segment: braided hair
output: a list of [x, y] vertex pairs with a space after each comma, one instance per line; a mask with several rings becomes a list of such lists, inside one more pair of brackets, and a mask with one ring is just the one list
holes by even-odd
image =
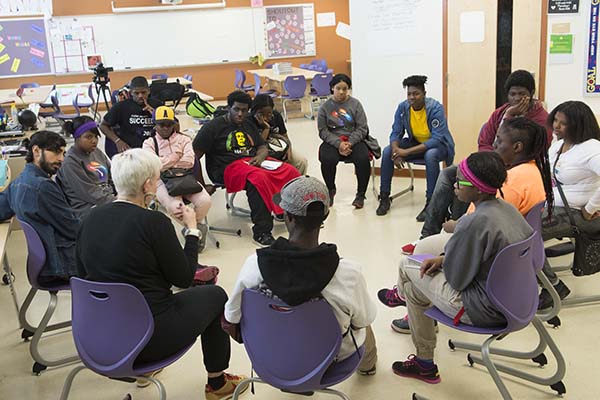
[[501, 189], [507, 177], [506, 167], [501, 157], [495, 152], [484, 151], [473, 153], [467, 158], [467, 166], [476, 177], [488, 185], [497, 189], [503, 197], [503, 194]]
[[534, 160], [539, 170], [542, 177], [546, 198], [546, 206], [548, 215], [551, 216], [554, 202], [551, 171], [550, 163], [547, 150], [548, 147], [546, 129], [530, 119], [524, 118], [514, 118], [504, 122], [503, 125], [510, 137], [513, 143], [520, 142], [523, 144], [524, 158], [523, 162]]

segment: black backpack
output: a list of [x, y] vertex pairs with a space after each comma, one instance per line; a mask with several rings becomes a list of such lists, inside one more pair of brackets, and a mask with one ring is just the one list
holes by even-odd
[[189, 116], [196, 118], [209, 118], [213, 115], [215, 111], [215, 107], [206, 101], [200, 98], [198, 94], [194, 92], [190, 92], [189, 97], [186, 103], [186, 111]]
[[168, 83], [164, 82], [155, 82], [150, 85], [150, 98], [156, 99], [164, 104], [164, 103], [169, 101], [173, 102], [173, 108], [176, 108], [181, 100], [185, 92], [185, 87], [177, 82]]

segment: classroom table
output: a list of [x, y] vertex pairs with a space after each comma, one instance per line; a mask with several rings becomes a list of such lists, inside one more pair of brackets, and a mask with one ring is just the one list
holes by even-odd
[[18, 97], [16, 93], [18, 88], [0, 90], [0, 105], [5, 106], [9, 106], [13, 103], [19, 108], [23, 108], [28, 106], [33, 103], [42, 103], [48, 98], [52, 89], [52, 85], [45, 85], [35, 88], [28, 88], [24, 89], [21, 98]]
[[[292, 72], [289, 74], [278, 74], [272, 69], [256, 69], [247, 71], [247, 76], [255, 73], [262, 78], [267, 79], [269, 88], [276, 90], [281, 94], [285, 94], [286, 92], [283, 86], [285, 79], [290, 76], [299, 75], [304, 76], [306, 80], [306, 88], [305, 95], [300, 102], [300, 113], [295, 113], [296, 116], [305, 116], [310, 112], [311, 102], [311, 98], [310, 94], [311, 86], [310, 84], [315, 75], [321, 74], [321, 72], [294, 67], [292, 67]], [[281, 103], [278, 99], [275, 106], [280, 109], [281, 107]], [[288, 118], [294, 115], [293, 110], [290, 114], [288, 110]]]

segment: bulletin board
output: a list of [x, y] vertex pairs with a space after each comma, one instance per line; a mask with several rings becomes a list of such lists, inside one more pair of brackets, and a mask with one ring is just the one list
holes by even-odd
[[97, 49], [95, 41], [94, 28], [92, 25], [83, 25], [74, 18], [55, 19], [55, 18], [48, 21], [48, 27], [50, 43], [52, 53], [52, 62], [55, 73], [85, 72], [88, 68], [87, 63], [87, 56], [97, 54]]
[[270, 59], [274, 58], [283, 57], [313, 56], [316, 54], [315, 33], [314, 8], [314, 4], [299, 4], [295, 5], [273, 6], [265, 7], [265, 17], [266, 57]]
[[19, 76], [47, 74], [52, 73], [52, 68], [48, 48], [46, 25], [43, 18], [27, 18], [23, 19], [12, 19], [0, 20], [0, 77], [15, 77]]

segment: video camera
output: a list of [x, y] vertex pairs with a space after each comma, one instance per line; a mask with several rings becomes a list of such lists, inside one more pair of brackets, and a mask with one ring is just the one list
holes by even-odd
[[93, 82], [100, 85], [107, 84], [110, 80], [108, 74], [108, 73], [113, 71], [115, 70], [111, 67], [104, 67], [103, 63], [99, 63], [95, 68], [93, 68], [94, 73]]

